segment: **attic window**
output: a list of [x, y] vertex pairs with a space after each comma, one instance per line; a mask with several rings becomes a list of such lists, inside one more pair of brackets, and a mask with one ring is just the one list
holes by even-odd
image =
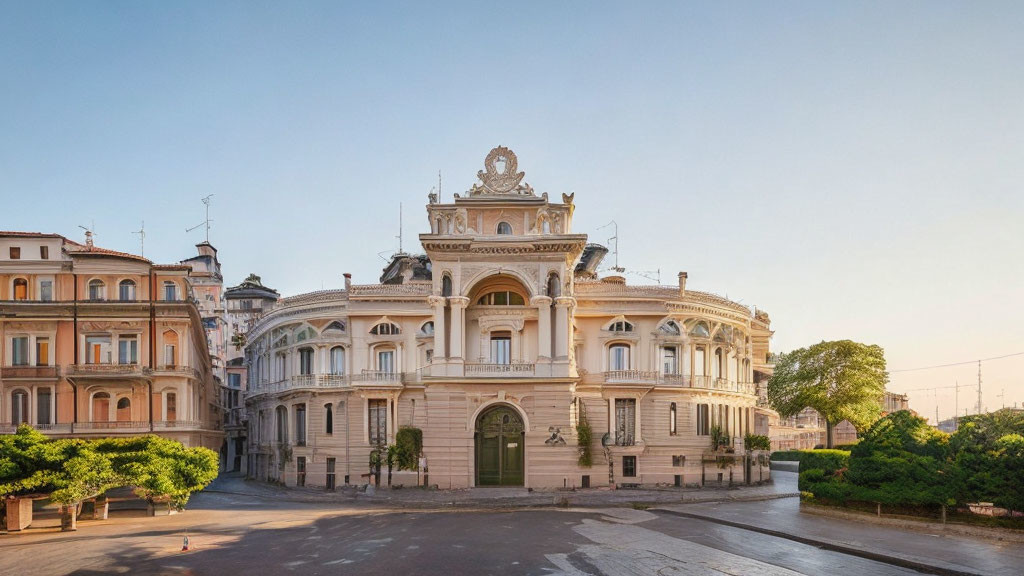
[[502, 235], [512, 235], [513, 231], [511, 225], [506, 222], [499, 222], [497, 226], [497, 234]]
[[373, 335], [395, 335], [400, 334], [400, 330], [398, 326], [392, 323], [382, 323], [373, 327], [370, 332]]
[[615, 332], [632, 332], [634, 328], [630, 322], [622, 320], [614, 322], [609, 326], [608, 330]]
[[10, 259], [13, 260], [20, 259], [21, 251], [20, 247], [10, 247]]

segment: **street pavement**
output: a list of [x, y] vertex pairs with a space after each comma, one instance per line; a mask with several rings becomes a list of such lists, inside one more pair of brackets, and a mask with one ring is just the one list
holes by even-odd
[[[194, 496], [187, 512], [169, 517], [147, 517], [122, 511], [104, 522], [82, 521], [77, 533], [37, 530], [18, 535], [0, 536], [0, 575], [86, 575], [125, 573], [142, 575], [311, 574], [351, 574], [474, 575], [478, 574], [579, 576], [584, 575], [807, 575], [865, 574], [882, 576], [919, 574], [913, 570], [719, 523], [714, 520], [751, 518], [766, 522], [804, 522], [792, 499], [750, 502], [699, 503], [677, 506], [709, 515], [709, 519], [679, 517], [671, 510], [641, 510], [630, 507], [467, 510], [370, 509], [339, 502], [299, 502], [207, 491]], [[984, 574], [1010, 574], [1020, 553], [988, 542], [939, 537], [918, 541], [920, 534], [898, 531], [885, 537], [896, 543], [909, 536], [914, 552], [940, 558], [966, 553], [971, 558], [991, 552], [988, 563], [970, 566], [969, 572]], [[881, 545], [885, 542], [862, 540], [864, 525], [815, 517], [836, 524], [829, 536], [839, 537], [851, 529], [845, 541]], [[187, 533], [193, 550], [181, 552], [182, 539]], [[867, 526], [867, 531], [895, 529]]]

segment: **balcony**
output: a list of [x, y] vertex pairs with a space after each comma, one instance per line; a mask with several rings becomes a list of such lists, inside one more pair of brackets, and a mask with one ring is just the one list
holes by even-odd
[[662, 374], [656, 371], [626, 370], [616, 370], [603, 372], [603, 381], [607, 384], [629, 384], [711, 390], [756, 395], [756, 385], [751, 382], [738, 382], [726, 379], [700, 375], [694, 376], [683, 374]]
[[636, 383], [657, 384], [660, 378], [660, 374], [655, 371], [627, 370], [612, 370], [604, 372], [604, 381], [607, 383]]
[[158, 431], [177, 430], [188, 429], [192, 430], [208, 428], [203, 422], [199, 421], [174, 420], [172, 421], [153, 421], [153, 430]]
[[[30, 426], [45, 434], [52, 434], [71, 433], [71, 424], [67, 423], [60, 424], [34, 424]], [[0, 434], [12, 434], [16, 432], [19, 425], [7, 423], [0, 423]]]
[[68, 367], [67, 376], [77, 378], [118, 379], [148, 379], [152, 374], [152, 370], [144, 367], [138, 364], [76, 364]]
[[350, 385], [348, 375], [338, 374], [302, 374], [292, 376], [286, 379], [268, 383], [254, 385], [250, 391], [251, 395], [267, 393], [275, 393], [298, 389], [319, 389], [342, 388]]
[[384, 386], [401, 386], [404, 379], [404, 374], [399, 372], [368, 370], [363, 370], [361, 374], [353, 376], [353, 384], [357, 385]]
[[201, 375], [197, 369], [188, 366], [176, 365], [160, 365], [152, 372], [156, 375], [179, 376], [199, 380]]
[[144, 430], [149, 430], [149, 421], [107, 421], [105, 422], [79, 422], [74, 424], [73, 428], [75, 432], [82, 431], [122, 431], [129, 430], [133, 431]]
[[59, 378], [60, 374], [59, 368], [55, 366], [29, 366], [5, 366], [0, 369], [0, 378], [7, 380], [55, 380]]
[[501, 378], [513, 376], [533, 377], [535, 374], [535, 364], [531, 363], [518, 363], [502, 364], [480, 363], [468, 363], [464, 365], [464, 373], [466, 377], [492, 377]]

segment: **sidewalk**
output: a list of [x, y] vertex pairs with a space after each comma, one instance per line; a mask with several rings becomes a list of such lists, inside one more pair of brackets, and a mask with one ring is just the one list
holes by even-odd
[[417, 488], [388, 489], [383, 487], [370, 493], [354, 487], [339, 488], [333, 492], [311, 488], [285, 488], [243, 478], [235, 473], [219, 476], [204, 492], [222, 493], [292, 502], [345, 504], [354, 507], [377, 508], [455, 509], [478, 508], [495, 509], [560, 506], [565, 507], [618, 507], [639, 504], [653, 505], [687, 502], [735, 502], [765, 500], [780, 498], [794, 498], [799, 495], [795, 490], [781, 488], [774, 484], [758, 486], [687, 488], [625, 489], [529, 490], [525, 488], [504, 487], [445, 490], [428, 490]]
[[[696, 518], [773, 535], [824, 548], [890, 563], [941, 574], [1019, 575], [1024, 564], [1024, 547], [1017, 542], [1005, 542], [973, 537], [903, 529], [801, 513], [798, 498], [752, 504], [736, 503], [701, 503], [659, 506], [657, 510], [684, 517]], [[778, 474], [775, 481], [784, 486], [788, 483]]]

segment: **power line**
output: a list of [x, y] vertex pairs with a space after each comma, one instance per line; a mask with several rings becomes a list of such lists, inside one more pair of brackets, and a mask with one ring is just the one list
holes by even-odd
[[894, 370], [890, 370], [887, 372], [891, 374], [893, 373], [917, 371], [924, 370], [942, 368], [973, 364], [980, 362], [989, 361], [1024, 355], [1024, 351], [1000, 356], [987, 358], [954, 363], [939, 365], [928, 366], [911, 368]]

